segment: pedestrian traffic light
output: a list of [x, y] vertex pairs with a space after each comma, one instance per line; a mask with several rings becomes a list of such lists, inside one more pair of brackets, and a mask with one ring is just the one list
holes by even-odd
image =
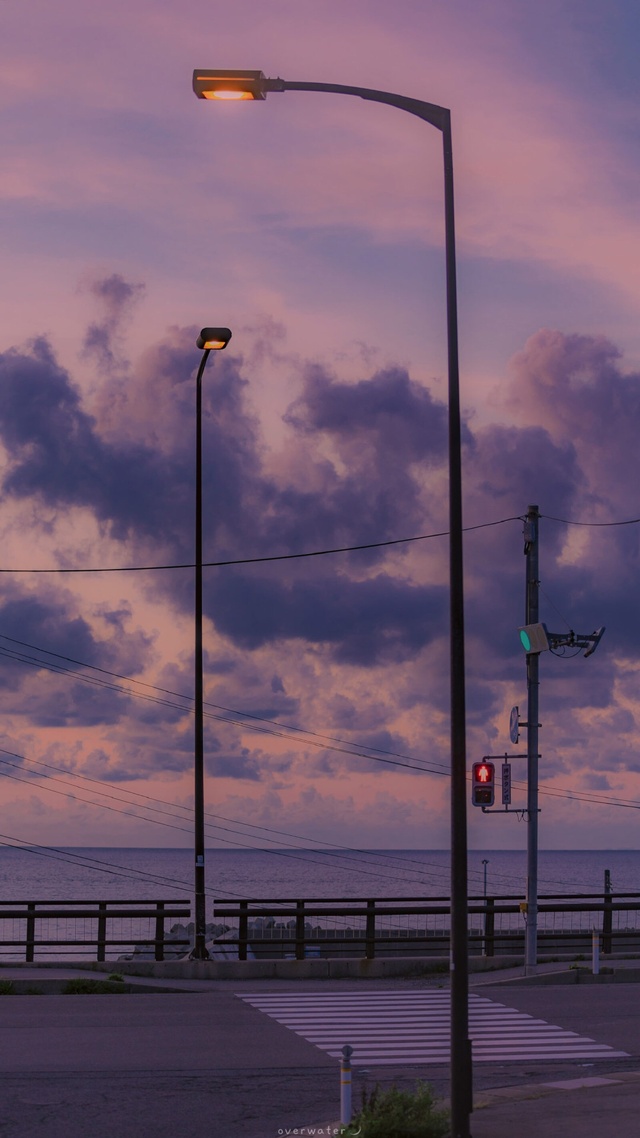
[[495, 767], [493, 763], [485, 760], [472, 764], [472, 806], [489, 807], [494, 804], [495, 794]]

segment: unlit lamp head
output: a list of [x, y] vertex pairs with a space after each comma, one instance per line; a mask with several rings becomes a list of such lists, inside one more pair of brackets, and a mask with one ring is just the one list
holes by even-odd
[[204, 350], [220, 350], [225, 349], [231, 338], [232, 334], [228, 328], [203, 328], [197, 339], [197, 348]]
[[264, 72], [258, 71], [218, 70], [198, 69], [193, 72], [193, 89], [198, 98], [206, 99], [231, 100], [264, 100], [266, 97]]

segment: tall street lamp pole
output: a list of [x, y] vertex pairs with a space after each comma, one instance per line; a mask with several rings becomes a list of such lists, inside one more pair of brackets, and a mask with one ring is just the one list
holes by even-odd
[[231, 330], [224, 328], [204, 328], [197, 339], [197, 347], [203, 351], [196, 381], [196, 464], [195, 517], [195, 646], [194, 661], [195, 683], [194, 705], [195, 723], [194, 746], [194, 782], [195, 934], [191, 959], [205, 960], [210, 958], [206, 945], [205, 848], [204, 823], [204, 737], [203, 714], [203, 625], [202, 580], [203, 559], [202, 544], [202, 378], [209, 355], [212, 350], [224, 350], [231, 337]]
[[449, 109], [389, 92], [337, 84], [296, 82], [267, 78], [261, 71], [225, 71], [200, 69], [193, 73], [193, 89], [198, 98], [264, 100], [269, 92], [304, 91], [344, 94], [392, 106], [412, 114], [440, 130], [443, 138], [446, 282], [448, 356], [450, 575], [451, 782], [451, 1070], [452, 1138], [468, 1138], [472, 1098], [471, 1044], [468, 1034], [468, 943], [466, 781], [466, 743], [462, 521], [461, 443], [453, 177], [451, 118]]

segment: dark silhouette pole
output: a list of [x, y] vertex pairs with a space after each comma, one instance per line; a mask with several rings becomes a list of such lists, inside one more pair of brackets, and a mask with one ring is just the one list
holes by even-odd
[[461, 436], [453, 175], [451, 117], [448, 109], [422, 101], [379, 90], [327, 83], [297, 82], [266, 78], [261, 71], [211, 71], [200, 69], [193, 73], [193, 90], [200, 99], [264, 99], [268, 92], [304, 91], [343, 94], [393, 106], [416, 116], [441, 131], [443, 137], [448, 381], [450, 607], [451, 785], [451, 1070], [452, 1138], [469, 1138], [469, 1116], [472, 1110], [472, 1068], [471, 1043], [468, 1033], [468, 917], [466, 779], [466, 736], [461, 456]]
[[195, 864], [195, 936], [191, 959], [208, 960], [209, 955], [206, 945], [205, 842], [204, 829], [204, 773], [203, 674], [202, 534], [202, 377], [211, 351], [224, 349], [232, 336], [228, 329], [207, 328], [200, 333], [196, 344], [203, 352], [196, 380], [196, 476], [195, 499], [195, 642], [194, 665], [195, 681], [194, 704], [195, 725], [194, 746], [194, 842]]

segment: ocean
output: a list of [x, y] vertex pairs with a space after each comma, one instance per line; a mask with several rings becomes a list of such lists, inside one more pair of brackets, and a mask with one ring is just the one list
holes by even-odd
[[[295, 849], [213, 849], [206, 852], [207, 899], [298, 899], [449, 896], [449, 851], [440, 850], [416, 850], [330, 851]], [[63, 900], [186, 899], [192, 897], [193, 855], [191, 849], [143, 848], [21, 848], [0, 846], [0, 901]], [[539, 892], [546, 893], [603, 892], [604, 870], [609, 869], [614, 892], [640, 892], [640, 850], [567, 851], [541, 851], [539, 857]], [[483, 895], [485, 867], [488, 896], [515, 894], [524, 897], [526, 878], [526, 851], [497, 851], [469, 852], [469, 895]]]

